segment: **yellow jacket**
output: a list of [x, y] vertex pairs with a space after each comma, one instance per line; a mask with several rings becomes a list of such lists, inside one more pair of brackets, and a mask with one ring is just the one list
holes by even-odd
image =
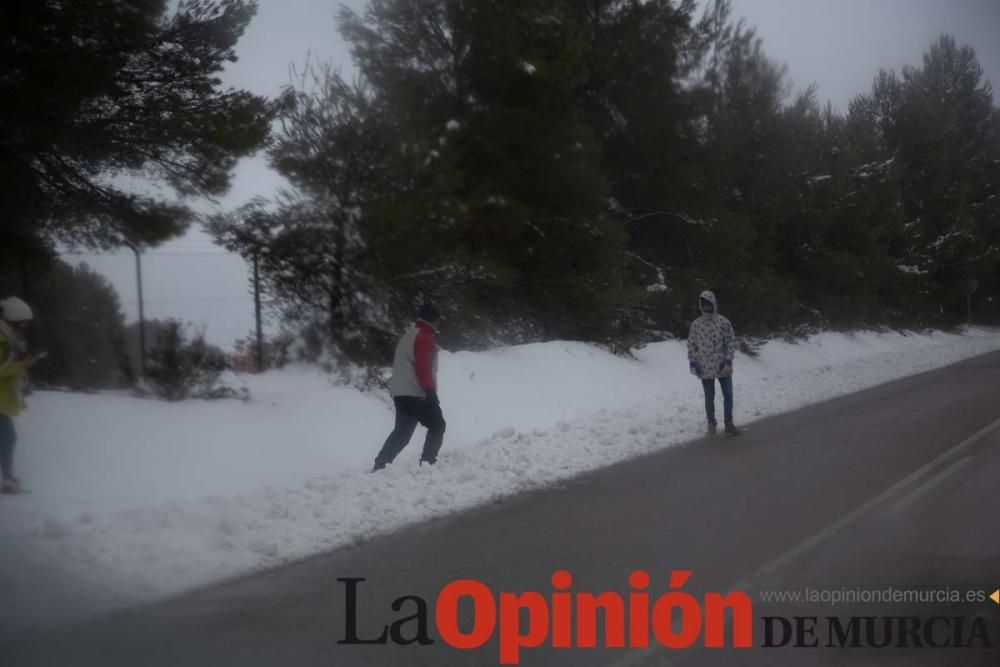
[[13, 417], [18, 415], [23, 408], [23, 401], [21, 389], [23, 378], [27, 371], [22, 360], [18, 359], [16, 342], [13, 331], [4, 322], [0, 322], [0, 414]]

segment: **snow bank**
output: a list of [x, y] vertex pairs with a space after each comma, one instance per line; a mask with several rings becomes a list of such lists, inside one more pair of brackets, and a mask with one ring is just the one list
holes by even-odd
[[[633, 360], [620, 358], [587, 344], [558, 342], [500, 349], [483, 353], [442, 353], [439, 390], [449, 428], [438, 467], [417, 467], [422, 431], [388, 470], [368, 475], [373, 458], [393, 423], [389, 398], [336, 385], [312, 368], [295, 368], [246, 379], [253, 401], [164, 403], [117, 396], [44, 393], [33, 396], [30, 410], [19, 419], [18, 471], [31, 494], [0, 499], [0, 635], [156, 598], [231, 576], [365, 540], [411, 523], [467, 508], [691, 439], [703, 433], [701, 387], [688, 374], [683, 341], [649, 345]], [[799, 344], [769, 341], [756, 359], [736, 356], [736, 420], [743, 423], [1000, 348], [1000, 333], [973, 328], [963, 335], [821, 334]]]

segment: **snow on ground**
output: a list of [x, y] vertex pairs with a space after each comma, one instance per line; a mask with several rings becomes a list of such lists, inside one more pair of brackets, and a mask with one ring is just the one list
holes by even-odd
[[[587, 344], [559, 342], [520, 346], [479, 353], [441, 353], [440, 394], [449, 429], [437, 467], [418, 467], [422, 428], [394, 465], [376, 475], [367, 472], [393, 422], [389, 398], [336, 385], [315, 369], [300, 367], [245, 378], [252, 401], [166, 403], [119, 396], [41, 393], [32, 397], [30, 409], [18, 421], [17, 471], [31, 494], [0, 498], [0, 635], [161, 597], [228, 577], [365, 540], [409, 524], [474, 506], [699, 437], [705, 424], [699, 383], [688, 374], [684, 342], [652, 344], [627, 360]], [[756, 359], [737, 355], [735, 381], [737, 422], [744, 423], [1000, 348], [1000, 331], [973, 328], [964, 334], [903, 335], [896, 333], [820, 334], [798, 344], [769, 341]]]

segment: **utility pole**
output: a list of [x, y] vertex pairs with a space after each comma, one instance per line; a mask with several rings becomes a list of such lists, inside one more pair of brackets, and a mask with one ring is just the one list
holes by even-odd
[[128, 245], [133, 251], [135, 255], [138, 299], [139, 319], [139, 335], [140, 339], [139, 348], [139, 377], [144, 379], [146, 370], [146, 343], [144, 313], [144, 305], [140, 248], [136, 245], [128, 242]]
[[966, 301], [966, 307], [967, 325], [971, 325], [972, 317], [972, 296], [976, 291], [978, 287], [978, 280], [975, 278], [970, 278], [967, 283], [965, 291]]
[[264, 368], [263, 353], [263, 340], [261, 310], [260, 282], [259, 275], [259, 263], [258, 254], [255, 252], [253, 262], [254, 298], [256, 327], [256, 360], [258, 372], [263, 372]]

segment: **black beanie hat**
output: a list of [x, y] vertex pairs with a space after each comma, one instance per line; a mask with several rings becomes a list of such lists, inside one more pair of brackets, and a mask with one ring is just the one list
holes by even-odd
[[420, 306], [418, 313], [418, 318], [426, 322], [430, 323], [438, 321], [440, 318], [440, 314], [437, 308], [431, 303], [427, 302]]

